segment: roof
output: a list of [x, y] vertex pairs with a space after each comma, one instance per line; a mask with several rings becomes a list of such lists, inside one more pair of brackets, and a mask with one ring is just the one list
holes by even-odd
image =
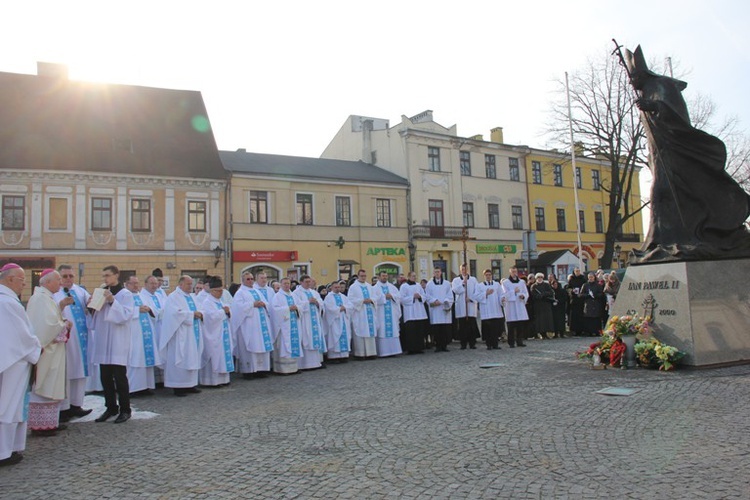
[[574, 255], [570, 250], [565, 249], [559, 250], [547, 251], [539, 254], [538, 258], [531, 261], [531, 266], [547, 266], [551, 265], [557, 261], [563, 256], [567, 253], [571, 253], [571, 255]]
[[114, 84], [103, 84], [73, 81], [61, 77], [0, 73], [0, 168], [19, 169], [42, 169], [203, 178], [225, 178], [201, 92]]
[[404, 178], [374, 165], [359, 161], [352, 161], [254, 153], [250, 153], [241, 150], [237, 151], [219, 151], [220, 157], [224, 166], [228, 171], [240, 174], [249, 174], [279, 177], [318, 179], [333, 181], [341, 181], [364, 182], [408, 186], [408, 181]]

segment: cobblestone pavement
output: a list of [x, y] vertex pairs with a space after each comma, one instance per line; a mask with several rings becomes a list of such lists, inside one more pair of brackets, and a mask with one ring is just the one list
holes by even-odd
[[[459, 351], [455, 343], [448, 352], [349, 363], [299, 375], [253, 380], [234, 379], [229, 388], [203, 390], [201, 394], [176, 399], [165, 389], [150, 397], [133, 400], [136, 408], [161, 414], [152, 420], [133, 420], [123, 425], [89, 422], [72, 424], [57, 437], [30, 437], [23, 463], [0, 470], [0, 497], [5, 498], [462, 498], [749, 498], [750, 444], [750, 366], [665, 373], [642, 369], [593, 371], [572, 356], [575, 350], [587, 346], [589, 339], [574, 339], [529, 341], [527, 348]], [[630, 397], [602, 396], [594, 391], [611, 386], [639, 389]], [[480, 369], [480, 363], [501, 362], [500, 368]]]

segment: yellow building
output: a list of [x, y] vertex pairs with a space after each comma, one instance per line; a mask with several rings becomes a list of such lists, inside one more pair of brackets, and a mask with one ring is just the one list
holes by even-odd
[[[581, 227], [581, 250], [580, 255], [587, 270], [597, 270], [604, 249], [605, 233], [609, 222], [608, 205], [611, 171], [608, 161], [576, 156], [576, 174], [572, 168], [572, 160], [569, 153], [532, 149], [526, 160], [529, 208], [531, 216], [531, 230], [535, 231], [538, 252], [558, 250], [569, 250], [579, 256], [577, 237], [577, 218]], [[623, 229], [617, 238], [617, 244], [621, 249], [620, 261], [624, 260], [627, 251], [640, 247], [642, 239], [642, 219], [639, 213], [625, 222]], [[639, 173], [636, 169], [634, 175], [630, 206], [637, 208], [641, 206]], [[578, 188], [578, 208], [575, 204], [574, 181]], [[614, 255], [612, 267], [617, 267], [618, 256]], [[568, 274], [561, 270], [562, 279]]]
[[231, 279], [237, 283], [243, 270], [265, 271], [271, 279], [290, 277], [296, 279], [308, 273], [320, 285], [351, 277], [359, 269], [365, 269], [369, 277], [383, 269], [394, 277], [409, 270], [409, 259], [406, 205], [408, 186], [406, 179], [370, 164], [359, 162], [252, 153], [239, 150], [219, 152], [224, 166], [231, 174], [229, 198], [229, 246], [231, 257]]
[[225, 243], [222, 222], [224, 218], [226, 179], [200, 92], [68, 81], [63, 68], [40, 65], [40, 75], [0, 74], [0, 196], [2, 203], [2, 224], [0, 228], [0, 263], [16, 262], [27, 270], [27, 286], [23, 296], [28, 299], [43, 269], [65, 263], [77, 269], [80, 283], [91, 289], [100, 285], [102, 267], [113, 264], [121, 268], [121, 278], [133, 273], [143, 278], [159, 267], [172, 285], [182, 273], [200, 277], [209, 274], [224, 274], [222, 247]]

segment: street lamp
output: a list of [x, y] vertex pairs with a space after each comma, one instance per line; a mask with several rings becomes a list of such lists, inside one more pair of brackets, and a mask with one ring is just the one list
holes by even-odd
[[614, 250], [616, 257], [618, 268], [622, 267], [620, 259], [621, 252], [622, 248], [620, 244], [615, 244], [614, 246]]
[[218, 264], [221, 258], [221, 257], [225, 250], [218, 245], [213, 249], [213, 251], [215, 258], [214, 267], [217, 267]]

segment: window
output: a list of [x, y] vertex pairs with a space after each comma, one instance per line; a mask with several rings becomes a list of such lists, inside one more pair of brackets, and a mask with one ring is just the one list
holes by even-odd
[[112, 229], [112, 198], [92, 198], [92, 214], [91, 227], [92, 231], [108, 231]]
[[296, 219], [298, 225], [313, 225], [313, 194], [298, 194], [296, 196]]
[[579, 210], [578, 214], [579, 216], [579, 224], [580, 230], [581, 232], [585, 232], [585, 214], [583, 210]]
[[596, 190], [600, 190], [600, 171], [598, 170], [592, 170], [592, 181], [593, 189]]
[[489, 228], [494, 229], [500, 229], [499, 211], [499, 204], [488, 204], [488, 212]]
[[68, 230], [68, 198], [49, 198], [48, 228], [51, 230]]
[[541, 166], [540, 162], [534, 161], [532, 161], [532, 175], [533, 183], [536, 184], [542, 184], [542, 177]]
[[596, 211], [595, 213], [594, 211], [595, 221], [595, 232], [598, 233], [602, 233], [604, 232], [603, 225], [603, 216], [602, 212]]
[[151, 199], [131, 199], [131, 232], [151, 232]]
[[565, 232], [566, 230], [566, 221], [565, 210], [563, 209], [557, 209], [556, 211], [557, 223], [557, 231], [560, 232]]
[[541, 231], [545, 231], [546, 229], [545, 218], [545, 214], [544, 207], [535, 207], [535, 212], [536, 230]]
[[496, 156], [487, 154], [485, 156], [485, 163], [486, 177], [492, 179], [497, 179], [496, 170]]
[[17, 196], [7, 195], [2, 198], [3, 202], [2, 209], [2, 230], [25, 230], [25, 196]]
[[512, 205], [512, 225], [513, 229], [523, 229], [523, 222], [522, 207], [517, 205]]
[[578, 189], [582, 189], [582, 184], [581, 171], [580, 167], [576, 167], [575, 175], [576, 177], [576, 186]]
[[376, 199], [376, 223], [377, 227], [391, 227], [391, 204], [389, 199]]
[[553, 166], [554, 176], [554, 185], [557, 186], [563, 186], [562, 169], [562, 165], [558, 164], [554, 164]]
[[335, 196], [336, 220], [336, 226], [351, 226], [351, 201], [349, 197]]
[[435, 171], [437, 172], [441, 171], [440, 160], [440, 149], [436, 147], [428, 147], [428, 169], [431, 171]]
[[517, 158], [509, 158], [509, 168], [510, 180], [518, 182], [520, 181], [520, 174], [519, 163]]
[[249, 191], [250, 217], [250, 222], [255, 223], [268, 224], [268, 219], [267, 207], [268, 203], [268, 194], [264, 191]]
[[206, 232], [206, 211], [207, 205], [205, 201], [188, 201], [188, 231], [193, 232]]
[[464, 227], [470, 227], [468, 228], [474, 227], [474, 204], [470, 202], [463, 202], [463, 223]]
[[429, 223], [431, 227], [444, 227], [443, 210], [443, 200], [428, 200], [429, 218]]
[[470, 276], [472, 276], [476, 277], [477, 273], [477, 260], [475, 259], [470, 259], [469, 262], [469, 270]]
[[465, 151], [460, 151], [459, 154], [460, 171], [461, 175], [466, 176], [471, 176], [471, 172], [470, 153]]

